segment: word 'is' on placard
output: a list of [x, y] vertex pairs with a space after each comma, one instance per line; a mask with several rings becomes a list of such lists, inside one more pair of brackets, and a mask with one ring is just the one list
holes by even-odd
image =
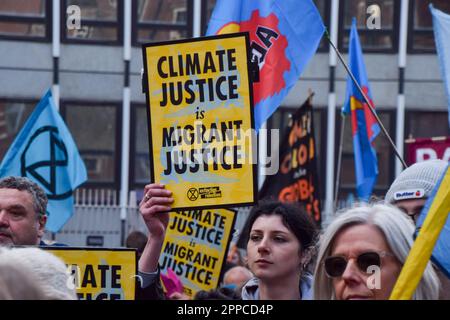
[[164, 184], [173, 193], [174, 201], [172, 208], [176, 210], [186, 210], [192, 208], [219, 208], [253, 204], [257, 196], [255, 137], [252, 101], [252, 89], [249, 77], [249, 49], [247, 32], [217, 36], [148, 44], [143, 46], [149, 131], [150, 160], [152, 181]]

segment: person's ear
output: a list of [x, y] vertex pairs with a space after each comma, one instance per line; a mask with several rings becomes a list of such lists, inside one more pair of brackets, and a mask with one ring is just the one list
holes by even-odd
[[304, 270], [308, 265], [312, 259], [314, 252], [314, 247], [310, 247], [303, 250], [301, 250], [299, 254], [300, 255], [301, 263], [301, 270]]
[[43, 237], [45, 231], [45, 227], [47, 220], [47, 215], [39, 215], [38, 222], [38, 234], [39, 238]]

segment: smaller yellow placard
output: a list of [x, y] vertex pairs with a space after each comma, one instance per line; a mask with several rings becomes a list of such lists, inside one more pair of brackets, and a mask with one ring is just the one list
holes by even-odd
[[211, 209], [209, 210], [194, 210], [175, 212], [170, 212], [170, 219], [159, 262], [163, 273], [167, 272], [169, 268], [179, 277], [184, 286], [184, 293], [192, 297], [200, 290], [206, 290], [215, 289], [219, 284], [219, 278], [227, 251], [227, 245], [232, 234], [235, 217], [236, 212], [225, 209]]
[[98, 249], [84, 248], [62, 247], [42, 247], [63, 260], [66, 264], [71, 275], [72, 281], [67, 285], [75, 285], [79, 300], [134, 300], [135, 298], [137, 267], [136, 251], [131, 249]]

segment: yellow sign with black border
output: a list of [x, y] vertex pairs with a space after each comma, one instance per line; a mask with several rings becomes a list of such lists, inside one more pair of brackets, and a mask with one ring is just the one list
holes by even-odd
[[172, 191], [174, 199], [173, 210], [188, 210], [192, 208], [219, 208], [240, 206], [253, 204], [256, 198], [257, 186], [256, 180], [255, 139], [251, 82], [249, 78], [249, 49], [247, 32], [217, 36], [148, 44], [143, 45], [147, 106], [148, 113], [151, 177], [153, 182], [165, 184], [168, 190]]
[[88, 248], [60, 247], [41, 247], [61, 259], [66, 263], [70, 277], [68, 285], [71, 285], [75, 287], [79, 300], [135, 300], [135, 295], [137, 278], [137, 259], [136, 250], [130, 249], [110, 249]]
[[215, 289], [219, 284], [219, 280], [222, 268], [225, 261], [229, 243], [232, 236], [236, 212], [226, 209], [205, 209], [203, 210], [189, 210], [185, 211], [171, 212], [165, 239], [159, 261], [162, 273], [167, 273], [169, 268], [177, 275], [183, 284], [184, 288], [184, 293], [191, 297], [193, 297], [197, 291]]

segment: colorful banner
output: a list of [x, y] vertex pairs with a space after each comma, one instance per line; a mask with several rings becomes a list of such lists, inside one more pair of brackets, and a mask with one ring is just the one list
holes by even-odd
[[69, 285], [75, 285], [79, 300], [134, 300], [136, 287], [137, 276], [137, 258], [136, 251], [131, 249], [99, 249], [85, 248], [63, 247], [41, 247], [62, 259], [66, 264], [73, 280]]
[[169, 267], [177, 275], [184, 285], [184, 293], [192, 297], [200, 290], [206, 290], [215, 289], [219, 284], [219, 279], [222, 268], [226, 258], [227, 247], [232, 234], [236, 212], [224, 209], [213, 209], [211, 210], [196, 210], [173, 212], [170, 213], [170, 219], [165, 239], [159, 261], [163, 273], [167, 273]]
[[292, 124], [282, 139], [279, 150], [280, 168], [277, 174], [269, 176], [266, 178], [259, 195], [260, 199], [267, 197], [274, 197], [283, 202], [300, 202], [305, 208], [312, 218], [319, 224], [321, 220], [319, 183], [317, 167], [317, 156], [314, 137], [313, 113], [309, 98], [298, 110], [292, 117]]
[[255, 136], [252, 109], [252, 94], [250, 84], [248, 66], [248, 35], [240, 33], [229, 35], [147, 44], [143, 46], [144, 61], [147, 84], [146, 96], [147, 96], [152, 181], [165, 184], [168, 190], [172, 191], [174, 199], [173, 210], [183, 210], [193, 208], [211, 208], [253, 204], [256, 197], [256, 162], [253, 158]]
[[[342, 111], [345, 114], [351, 114], [352, 131], [357, 194], [360, 200], [368, 201], [376, 182], [378, 175], [378, 164], [376, 151], [374, 147], [374, 140], [380, 132], [380, 127], [363, 96], [354, 83], [348, 75], [346, 98]], [[373, 107], [372, 97], [367, 75], [362, 51], [357, 30], [356, 19], [353, 17], [349, 43], [349, 66], [355, 78], [365, 95], [369, 100]]]
[[259, 81], [253, 83], [255, 111], [255, 120], [256, 128], [260, 129], [262, 125], [278, 107], [290, 90], [297, 82], [301, 74], [310, 60], [316, 52], [325, 29], [321, 16], [312, 0], [217, 0], [215, 7], [208, 25], [207, 35], [222, 34], [234, 32], [249, 32], [252, 61], [257, 62], [259, 69]]
[[450, 137], [437, 137], [435, 138], [420, 138], [407, 140], [405, 141], [407, 160], [407, 164], [411, 165], [417, 162], [436, 159], [441, 159], [445, 161], [450, 161]]

